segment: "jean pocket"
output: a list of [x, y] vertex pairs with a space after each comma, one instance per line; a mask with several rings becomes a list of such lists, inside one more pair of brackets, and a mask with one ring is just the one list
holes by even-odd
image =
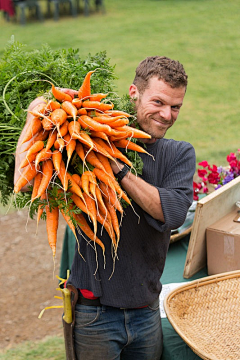
[[159, 310], [159, 298], [157, 298], [152, 304], [148, 305], [148, 309], [153, 310], [151, 311], [155, 311]]
[[77, 305], [75, 309], [75, 326], [76, 328], [80, 328], [88, 326], [95, 323], [98, 319], [100, 315], [100, 308], [96, 306]]

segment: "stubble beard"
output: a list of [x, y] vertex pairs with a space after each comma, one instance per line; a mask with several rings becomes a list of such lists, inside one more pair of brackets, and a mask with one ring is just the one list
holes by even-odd
[[[155, 121], [150, 118], [148, 119], [149, 118], [139, 116], [139, 113], [141, 113], [142, 104], [141, 103], [141, 99], [140, 97], [138, 104], [135, 104], [136, 112], [138, 113], [137, 117], [137, 121], [141, 129], [142, 130], [150, 135], [151, 135], [152, 139], [160, 139], [164, 137], [167, 131], [170, 126], [166, 128], [161, 128], [159, 125], [159, 129], [154, 130], [152, 126], [151, 125], [151, 121]], [[165, 123], [167, 122], [163, 119], [162, 122]]]

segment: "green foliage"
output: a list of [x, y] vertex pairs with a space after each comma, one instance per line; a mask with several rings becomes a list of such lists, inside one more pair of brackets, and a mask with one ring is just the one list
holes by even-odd
[[[110, 65], [110, 60], [108, 59], [105, 51], [97, 53], [93, 57], [90, 53], [84, 60], [81, 57], [79, 49], [70, 49], [52, 50], [48, 45], [44, 45], [38, 50], [26, 51], [26, 46], [17, 42], [11, 41], [8, 45], [0, 61], [0, 153], [1, 157], [0, 168], [0, 191], [1, 195], [0, 202], [4, 205], [6, 205], [13, 190], [14, 164], [14, 154], [19, 136], [25, 123], [26, 115], [26, 110], [31, 102], [35, 98], [48, 92], [51, 87], [50, 82], [58, 86], [65, 88], [79, 89], [80, 86], [86, 74], [90, 70], [96, 70], [91, 79], [91, 88], [93, 93], [96, 92], [109, 93], [110, 97], [114, 104], [122, 106], [122, 110], [130, 110], [130, 101], [126, 97], [122, 100], [115, 94], [113, 80], [117, 78], [114, 74], [114, 66]], [[18, 206], [23, 206], [23, 202], [28, 198], [25, 194], [24, 196], [17, 199]]]

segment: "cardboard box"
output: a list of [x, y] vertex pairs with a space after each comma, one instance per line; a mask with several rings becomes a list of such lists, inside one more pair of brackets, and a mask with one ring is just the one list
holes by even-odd
[[206, 236], [207, 258], [208, 275], [212, 275], [236, 270], [240, 270], [240, 212], [236, 210], [230, 213], [219, 220], [210, 226], [206, 230]]

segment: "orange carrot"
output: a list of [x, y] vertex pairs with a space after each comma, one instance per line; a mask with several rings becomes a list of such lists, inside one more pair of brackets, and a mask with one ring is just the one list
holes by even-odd
[[130, 117], [131, 115], [123, 111], [117, 110], [106, 110], [105, 113], [111, 116], [119, 116]]
[[73, 139], [77, 139], [88, 146], [89, 146], [91, 150], [93, 147], [93, 143], [90, 137], [85, 134], [81, 133], [81, 128], [80, 124], [76, 121], [71, 121], [69, 124], [68, 129], [70, 134]]
[[91, 130], [91, 137], [97, 137], [107, 141], [108, 142], [109, 142], [109, 138], [106, 134], [105, 132], [101, 131], [95, 131]]
[[69, 95], [58, 89], [52, 84], [52, 93], [55, 98], [56, 99], [61, 102], [66, 101], [72, 101], [72, 97]]
[[103, 182], [115, 191], [115, 184], [114, 186], [113, 181], [114, 179], [104, 172], [104, 171], [97, 168], [94, 168], [93, 172], [99, 180]]
[[85, 193], [89, 196], [90, 196], [89, 189], [89, 176], [87, 171], [85, 172], [83, 172], [81, 179], [82, 188]]
[[88, 209], [87, 210], [86, 206], [83, 201], [77, 194], [73, 193], [72, 192], [71, 198], [76, 206], [82, 211], [87, 214], [89, 214]]
[[43, 174], [41, 183], [40, 184], [37, 195], [37, 197], [41, 197], [41, 195], [45, 192], [49, 185], [53, 175], [53, 163], [51, 159], [47, 159], [49, 160], [44, 161], [42, 165], [42, 174]]
[[113, 128], [120, 127], [128, 124], [129, 122], [130, 121], [126, 118], [122, 118], [120, 119], [119, 119], [115, 121], [109, 123], [109, 125]]
[[35, 167], [37, 167], [40, 162], [43, 161], [47, 160], [47, 159], [51, 158], [52, 154], [52, 151], [50, 150], [46, 150], [46, 148], [43, 148], [37, 155], [35, 161]]
[[121, 133], [121, 134], [109, 136], [109, 141], [114, 142], [120, 140], [125, 139], [129, 137], [128, 134], [129, 133]]
[[78, 91], [78, 95], [79, 99], [81, 99], [89, 97], [91, 94], [91, 89], [90, 82], [91, 76], [95, 71], [95, 70], [93, 71], [89, 71], [86, 75], [80, 88]]
[[118, 131], [125, 132], [128, 134], [128, 137], [138, 138], [142, 138], [151, 139], [151, 135], [150, 135], [143, 131], [136, 128], [134, 128], [126, 125], [124, 126], [118, 128], [117, 127]]
[[49, 132], [44, 130], [44, 129], [41, 130], [30, 139], [28, 144], [24, 150], [23, 152], [28, 151], [30, 148], [36, 141], [41, 140], [43, 141], [46, 140], [49, 135]]
[[57, 131], [55, 130], [53, 131], [49, 134], [48, 140], [46, 145], [46, 149], [48, 150], [52, 149], [51, 148], [54, 144], [57, 138]]
[[67, 115], [66, 111], [60, 108], [61, 109], [55, 109], [51, 114], [51, 121], [52, 121], [54, 125], [56, 125], [58, 129], [59, 129], [59, 128], [67, 119]]
[[87, 222], [83, 214], [77, 214], [76, 217], [77, 221], [78, 219], [78, 224], [81, 229], [88, 238], [96, 243], [102, 248], [103, 254], [105, 253], [105, 247], [101, 240], [94, 234]]
[[[38, 227], [39, 222], [44, 210], [45, 206], [41, 204], [38, 206], [37, 219], [37, 229]], [[47, 192], [43, 193], [41, 197], [40, 198], [41, 201], [46, 199], [47, 198], [46, 193]]]
[[108, 96], [108, 94], [98, 93], [94, 94], [92, 94], [89, 98], [90, 101], [100, 101]]
[[115, 178], [113, 178], [102, 171], [102, 170], [95, 168], [93, 171], [97, 178], [103, 182], [111, 188], [112, 190], [117, 192], [121, 198], [123, 198], [127, 203], [131, 205], [130, 199], [128, 197], [124, 191], [123, 191], [118, 183]]
[[103, 165], [93, 150], [89, 151], [87, 151], [85, 150], [86, 157], [86, 161], [93, 166], [103, 170], [105, 170], [104, 166]]
[[34, 153], [30, 155], [29, 156], [24, 158], [20, 164], [19, 169], [21, 169], [25, 167], [31, 163], [35, 161], [37, 154], [38, 153]]
[[62, 160], [61, 159], [60, 168], [57, 175], [60, 180], [62, 184], [64, 192], [65, 191], [67, 191], [68, 187], [68, 181], [67, 174], [64, 161]]
[[31, 163], [26, 167], [25, 166], [24, 170], [18, 179], [14, 187], [14, 192], [17, 193], [26, 185], [32, 180], [34, 179], [38, 172], [40, 168], [33, 163]]
[[78, 109], [78, 115], [87, 115], [87, 110], [85, 108], [82, 108]]
[[111, 224], [111, 217], [107, 209], [103, 199], [101, 191], [99, 187], [96, 187], [96, 194], [98, 201], [98, 211], [104, 218], [105, 219]]
[[131, 167], [132, 167], [132, 164], [128, 158], [123, 154], [122, 154], [120, 150], [118, 150], [114, 144], [115, 143], [111, 143], [111, 147], [105, 142], [104, 141], [104, 140], [96, 138], [95, 141], [96, 142], [101, 146], [113, 157], [121, 160], [125, 163]]
[[64, 210], [60, 208], [60, 211], [67, 224], [72, 231], [77, 241], [78, 241], [78, 239], [76, 233], [75, 226], [74, 226], [70, 216], [65, 213], [64, 214]]
[[99, 185], [97, 186], [96, 187], [96, 199], [97, 197], [98, 208], [100, 205], [100, 209], [98, 209], [102, 211], [101, 212], [105, 215], [103, 216], [107, 216], [107, 210], [104, 203], [101, 190], [100, 189]]
[[113, 172], [112, 168], [108, 159], [108, 158], [103, 155], [99, 153], [96, 153], [96, 155], [99, 160], [102, 164], [104, 168], [105, 169], [101, 169], [103, 170], [110, 176], [113, 178], [115, 178], [115, 176]]
[[60, 151], [61, 152], [62, 152], [65, 146], [65, 142], [64, 139], [60, 138], [57, 138], [55, 142], [54, 143], [54, 147], [55, 149]]
[[87, 101], [83, 101], [82, 106], [83, 107], [87, 109], [94, 109], [102, 111], [104, 111], [108, 110], [113, 109], [114, 104], [109, 104], [103, 103], [96, 101], [91, 101], [85, 100]]
[[148, 153], [144, 148], [135, 143], [130, 141], [130, 140], [123, 139], [121, 140], [115, 141], [114, 144], [116, 147], [123, 148], [139, 152], [144, 153]]
[[116, 234], [117, 238], [117, 244], [118, 244], [120, 237], [119, 223], [117, 215], [114, 207], [107, 201], [105, 201], [105, 204], [110, 214], [113, 228]]
[[100, 146], [96, 140], [99, 138], [94, 138], [93, 137], [92, 142], [94, 146], [94, 151], [97, 151], [95, 152], [100, 153], [105, 156], [114, 161], [116, 161], [108, 152], [106, 149], [104, 149], [101, 145]]
[[107, 232], [109, 236], [112, 241], [113, 246], [114, 244], [115, 250], [117, 246], [115, 235], [111, 224], [99, 213], [97, 215], [97, 221], [102, 225], [103, 225]]
[[102, 131], [106, 133], [107, 132], [111, 132], [111, 129], [109, 125], [98, 123], [98, 122], [94, 120], [90, 117], [86, 115], [81, 115], [78, 119], [78, 121], [82, 127], [82, 128], [87, 129], [88, 129], [96, 131]]
[[104, 198], [112, 205], [122, 214], [123, 214], [123, 209], [120, 202], [119, 201], [116, 195], [116, 192], [112, 190], [109, 186], [102, 182], [100, 182], [99, 185], [100, 189], [102, 192]]
[[48, 240], [49, 244], [51, 249], [52, 249], [53, 256], [54, 258], [56, 253], [57, 233], [59, 221], [59, 211], [58, 207], [52, 208], [50, 209], [49, 205], [46, 205], [45, 210], [46, 208], [46, 221]]
[[94, 145], [92, 140], [90, 136], [84, 131], [80, 131], [81, 140], [80, 140], [83, 144], [87, 145], [90, 149], [89, 151], [92, 150]]
[[39, 187], [41, 183], [42, 179], [42, 172], [41, 172], [37, 173], [37, 174], [34, 179], [34, 183], [31, 197], [31, 203], [36, 199]]
[[72, 178], [77, 184], [80, 188], [82, 187], [81, 180], [81, 176], [77, 174], [72, 174]]
[[42, 124], [43, 129], [47, 131], [49, 131], [53, 129], [54, 125], [50, 117], [45, 116], [42, 120], [41, 122]]
[[83, 194], [80, 187], [77, 184], [72, 177], [68, 172], [66, 172], [66, 176], [69, 183], [69, 191], [76, 194], [82, 199], [84, 200]]
[[72, 138], [71, 138], [70, 134], [68, 134], [64, 136], [64, 140], [66, 143], [67, 159], [68, 157], [67, 162], [67, 168], [68, 166], [68, 165], [71, 159], [73, 153], [76, 147], [76, 140]]
[[62, 153], [60, 151], [56, 150], [55, 149], [52, 153], [52, 159], [54, 167], [58, 174], [60, 171], [60, 167], [62, 159]]
[[85, 201], [87, 209], [91, 215], [91, 219], [93, 223], [94, 232], [95, 236], [97, 232], [97, 211], [95, 202], [87, 193], [83, 193], [83, 194]]
[[27, 129], [24, 137], [22, 143], [21, 141], [21, 145], [26, 142], [30, 140], [35, 134], [42, 130], [42, 124], [41, 120], [37, 117], [34, 117], [31, 121]]
[[89, 193], [92, 195], [94, 200], [95, 200], [96, 205], [97, 207], [97, 202], [96, 189], [98, 185], [97, 186], [97, 182], [94, 182], [90, 181], [89, 186]]
[[59, 102], [53, 100], [49, 100], [46, 106], [46, 111], [47, 109], [50, 113], [51, 112], [56, 109], [60, 108], [61, 106]]
[[68, 127], [69, 123], [67, 119], [60, 127], [58, 131], [58, 137], [64, 137], [68, 132]]
[[78, 112], [76, 106], [69, 101], [64, 101], [62, 104], [62, 109], [69, 115], [74, 119], [75, 122], [76, 118]]
[[80, 109], [82, 104], [82, 100], [78, 98], [74, 98], [72, 101], [72, 104], [78, 109]]
[[75, 150], [76, 150], [76, 152], [82, 161], [85, 163], [85, 155], [83, 146], [81, 142], [77, 142]]
[[26, 155], [26, 159], [27, 158], [32, 154], [40, 152], [43, 148], [44, 146], [44, 142], [41, 140], [36, 141], [32, 146], [31, 146]]
[[92, 119], [100, 123], [105, 124], [109, 124], [111, 127], [111, 124], [118, 120], [123, 119], [127, 119], [122, 116], [118, 116], [114, 117], [107, 115], [103, 113], [104, 114], [98, 114], [96, 117], [96, 115], [92, 117]]

